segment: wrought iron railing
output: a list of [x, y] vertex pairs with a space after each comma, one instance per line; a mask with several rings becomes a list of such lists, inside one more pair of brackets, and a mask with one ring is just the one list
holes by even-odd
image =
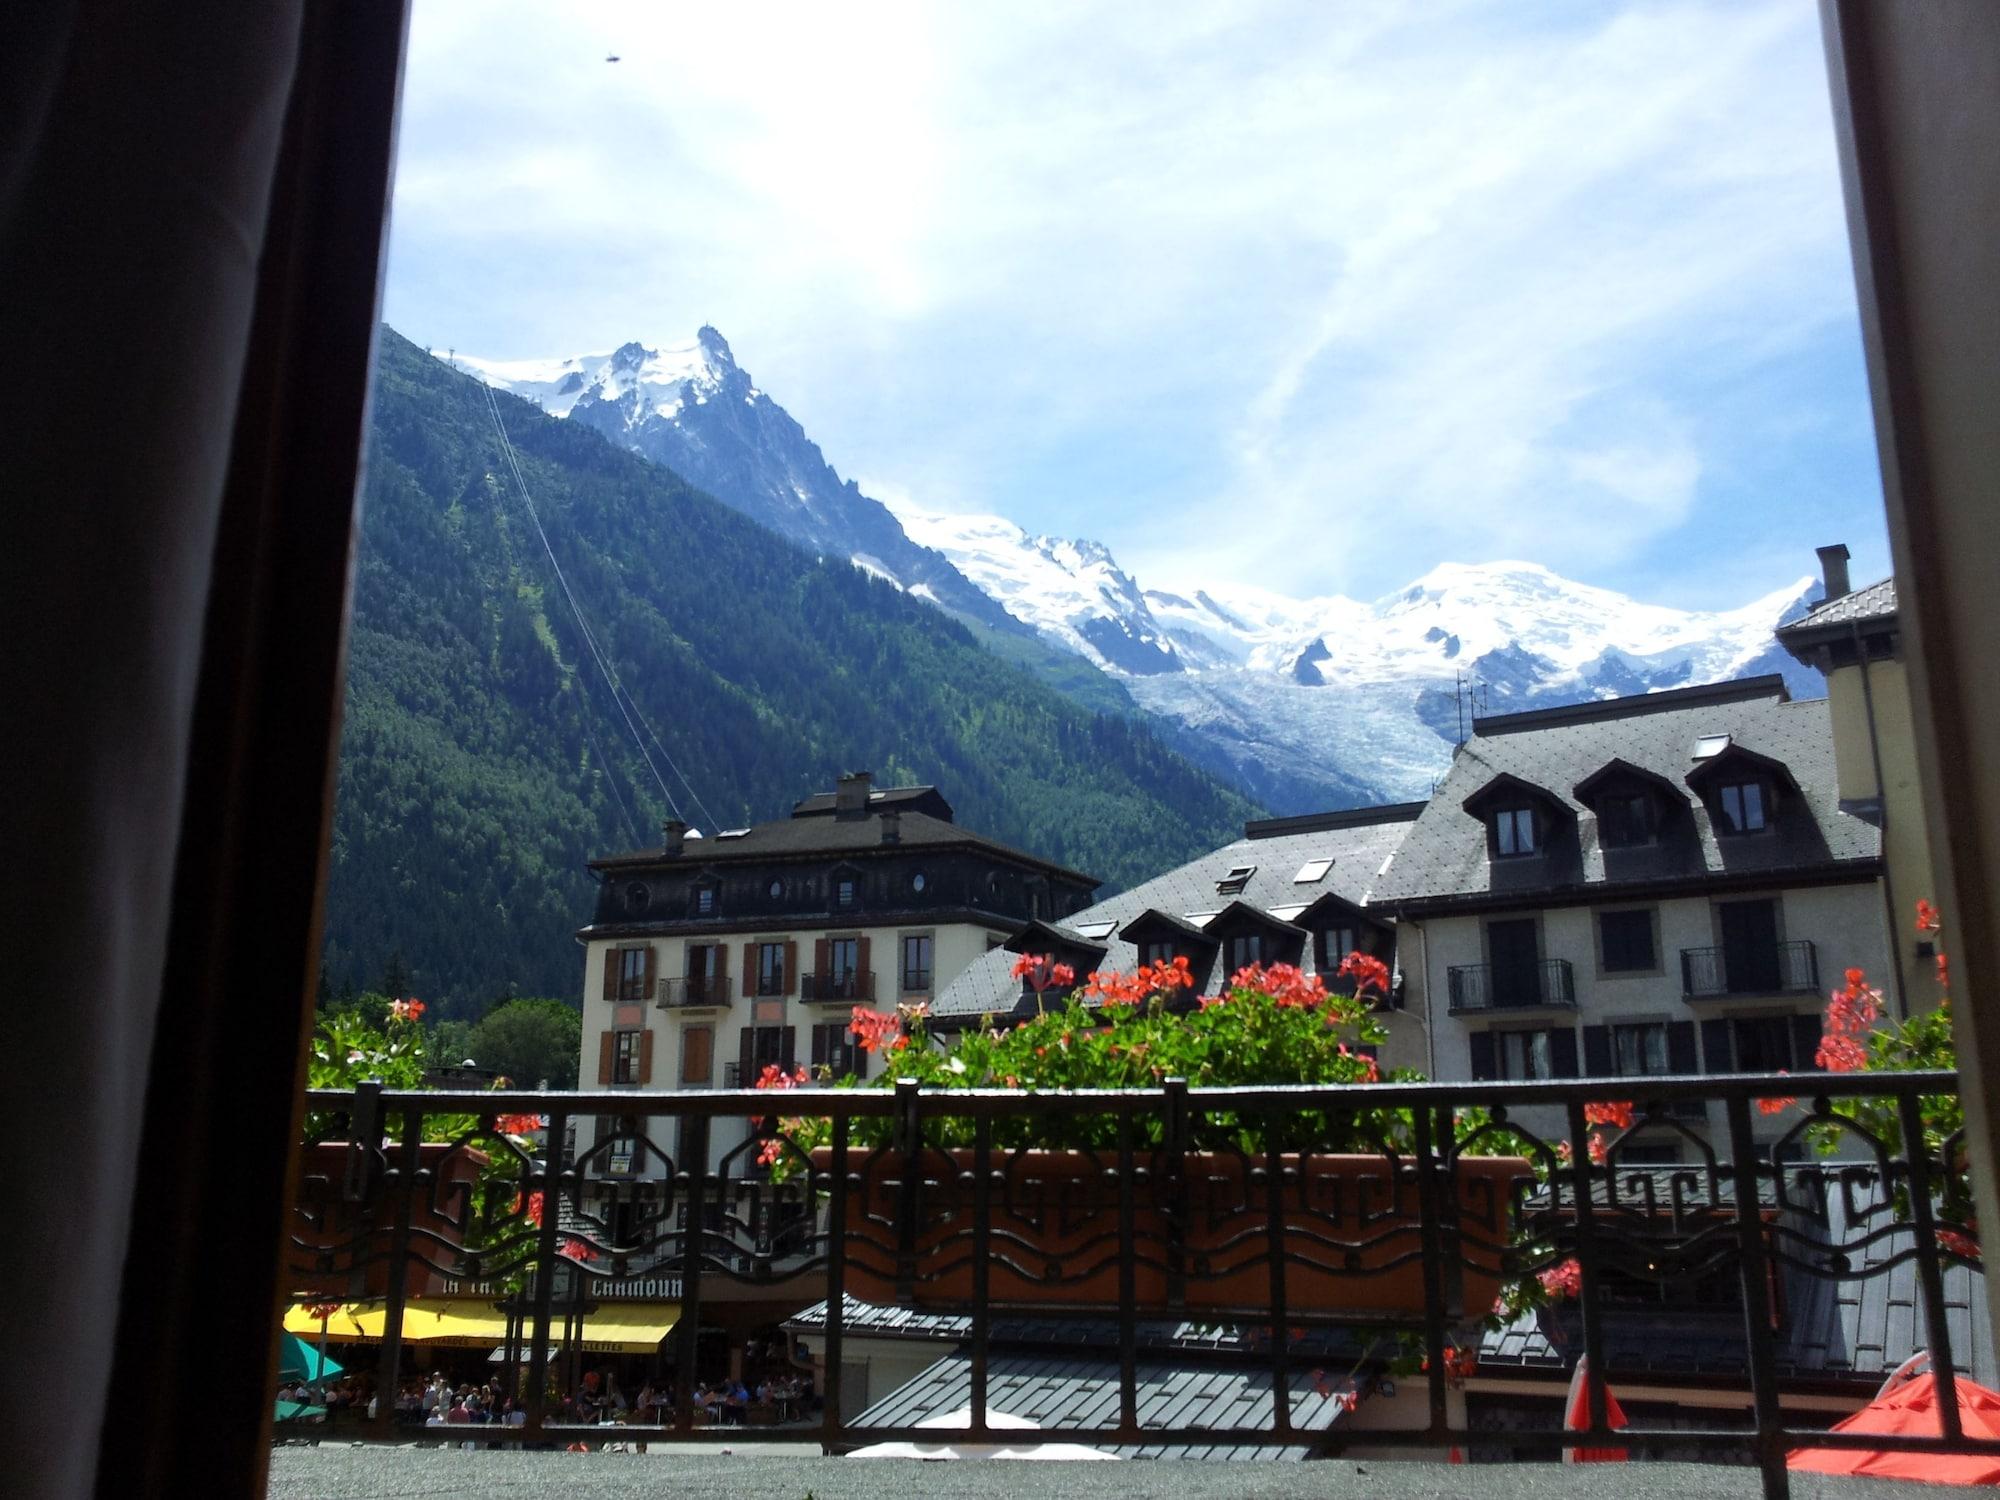
[[[1104, 1320], [1108, 1375], [1101, 1422], [1061, 1430], [1065, 1441], [1102, 1444], [1307, 1445], [1324, 1454], [1371, 1443], [1524, 1450], [1621, 1447], [1665, 1456], [1722, 1453], [1761, 1465], [1768, 1496], [1786, 1494], [1786, 1453], [1796, 1447], [2000, 1454], [1961, 1426], [1946, 1284], [1980, 1273], [1953, 1074], [1913, 1072], [1324, 1087], [1160, 1088], [1069, 1093], [803, 1088], [782, 1092], [511, 1094], [316, 1090], [285, 1275], [299, 1301], [370, 1295], [383, 1316], [373, 1379], [388, 1394], [424, 1363], [404, 1359], [410, 1304], [445, 1279], [484, 1286], [508, 1321], [500, 1382], [524, 1395], [525, 1426], [482, 1430], [481, 1439], [537, 1444], [603, 1439], [605, 1429], [565, 1423], [549, 1388], [567, 1342], [588, 1337], [579, 1309], [637, 1276], [675, 1277], [674, 1399], [664, 1420], [617, 1433], [648, 1442], [730, 1435], [700, 1422], [692, 1397], [704, 1302], [714, 1284], [792, 1287], [801, 1304], [825, 1299], [819, 1423], [772, 1433], [842, 1451], [877, 1441], [937, 1441], [936, 1428], [853, 1421], [840, 1402], [849, 1299], [926, 1307], [959, 1317], [972, 1394], [967, 1442], [1005, 1441], [1014, 1430], [991, 1425], [996, 1322], [1058, 1302]], [[1781, 1341], [1824, 1332], [1786, 1327], [1777, 1288], [1785, 1277], [1850, 1283], [1895, 1274], [1908, 1280], [1938, 1384], [1939, 1429], [1892, 1436], [1802, 1428], [1781, 1407]], [[1751, 1426], [1606, 1426], [1605, 1381], [1620, 1378], [1620, 1316], [1688, 1290], [1739, 1343]], [[1494, 1304], [1540, 1288], [1568, 1300], [1520, 1312], [1588, 1356], [1590, 1429], [1493, 1432], [1452, 1420], [1448, 1388], [1465, 1373], [1456, 1349]], [[1166, 1316], [1265, 1331], [1233, 1346], [1264, 1403], [1231, 1425], [1165, 1426], [1141, 1420], [1137, 1385], [1142, 1321]], [[1365, 1338], [1357, 1372], [1398, 1347], [1423, 1357], [1428, 1426], [1390, 1433], [1332, 1417], [1305, 1369], [1311, 1336]], [[502, 1127], [501, 1110], [546, 1114], [546, 1140], [564, 1141], [574, 1119], [608, 1114], [622, 1121], [581, 1155], [539, 1159]], [[1721, 1106], [1712, 1144], [1677, 1123], [1676, 1110], [1703, 1101]], [[387, 1399], [351, 1436], [406, 1440]], [[636, 1181], [608, 1187], [593, 1168], [611, 1152], [632, 1156]], [[1655, 1162], [1663, 1143], [1685, 1159]]]
[[1571, 966], [1567, 960], [1551, 959], [1528, 964], [1512, 965], [1481, 964], [1449, 967], [1447, 974], [1450, 1012], [1455, 1013], [1546, 1007], [1575, 1008], [1576, 1002]]
[[872, 971], [805, 973], [802, 982], [802, 1000], [809, 1002], [873, 1002], [875, 995], [875, 977]]
[[662, 978], [658, 985], [659, 993], [658, 1004], [664, 1008], [720, 1006], [730, 1004], [733, 992], [732, 980], [726, 975], [711, 975]]
[[1817, 994], [1819, 984], [1815, 946], [1810, 940], [1796, 940], [1733, 950], [1722, 946], [1682, 949], [1681, 958], [1684, 996], [1689, 999], [1786, 994]]

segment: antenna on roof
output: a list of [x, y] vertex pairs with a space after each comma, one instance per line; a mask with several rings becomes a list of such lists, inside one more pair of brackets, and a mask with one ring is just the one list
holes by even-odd
[[1457, 735], [1455, 749], [1462, 748], [1466, 741], [1467, 720], [1489, 708], [1487, 685], [1475, 679], [1468, 679], [1462, 671], [1455, 673], [1455, 707], [1457, 715]]

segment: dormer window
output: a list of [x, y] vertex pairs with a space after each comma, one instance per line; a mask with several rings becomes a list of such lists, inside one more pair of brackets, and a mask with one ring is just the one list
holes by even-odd
[[1720, 814], [1718, 831], [1739, 834], [1761, 831], [1768, 826], [1768, 798], [1764, 783], [1756, 779], [1720, 783], [1716, 791], [1716, 804]]
[[837, 909], [845, 910], [854, 907], [856, 900], [856, 881], [850, 877], [842, 877], [834, 882], [834, 904]]
[[1643, 793], [1632, 793], [1607, 795], [1600, 799], [1596, 808], [1601, 846], [1608, 848], [1634, 848], [1653, 842], [1655, 835], [1653, 800]]
[[1234, 894], [1243, 891], [1251, 877], [1256, 873], [1257, 865], [1239, 865], [1233, 867], [1218, 881], [1216, 887], [1219, 894]]
[[1496, 856], [1504, 858], [1532, 855], [1538, 851], [1535, 811], [1527, 805], [1497, 809], [1493, 815], [1493, 830]]
[[1177, 946], [1170, 940], [1149, 940], [1138, 945], [1139, 960], [1142, 965], [1172, 964], [1177, 954]]
[[714, 885], [704, 884], [696, 888], [696, 914], [702, 916], [714, 915], [717, 907], [718, 891]]

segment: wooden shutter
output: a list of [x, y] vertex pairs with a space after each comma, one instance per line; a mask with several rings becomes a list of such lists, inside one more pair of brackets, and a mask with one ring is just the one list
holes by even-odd
[[1734, 1058], [1730, 1024], [1727, 1019], [1708, 1019], [1701, 1022], [1701, 1045], [1704, 1058], [1704, 1071], [1709, 1074], [1723, 1074], [1735, 1071]]
[[711, 1080], [713, 1048], [713, 1029], [706, 1026], [687, 1027], [682, 1033], [681, 1080], [682, 1084], [705, 1084]]
[[615, 1002], [618, 998], [618, 986], [621, 959], [619, 947], [615, 944], [605, 950], [602, 997], [608, 1003]]
[[757, 982], [759, 974], [758, 961], [758, 944], [753, 941], [746, 941], [744, 945], [744, 964], [743, 971], [746, 996], [754, 996], [757, 992]]
[[[726, 944], [718, 943], [713, 945], [714, 957], [713, 977], [718, 980], [726, 979], [727, 975], [727, 958], [728, 948]], [[754, 963], [747, 972], [754, 973]]]
[[652, 1029], [648, 1028], [640, 1032], [640, 1044], [637, 1082], [641, 1087], [649, 1085], [651, 1081], [655, 1035]]
[[1617, 1076], [1610, 1029], [1607, 1025], [1584, 1026], [1582, 1034], [1585, 1074], [1592, 1077], [1608, 1077]]
[[614, 1060], [615, 1034], [607, 1030], [600, 1034], [600, 1050], [597, 1081], [601, 1086], [612, 1083]]
[[1579, 1076], [1577, 1033], [1572, 1027], [1553, 1029], [1550, 1033], [1550, 1057], [1553, 1076], [1557, 1078], [1573, 1078]]
[[1497, 1077], [1495, 1036], [1489, 1031], [1473, 1031], [1469, 1036], [1471, 1068], [1472, 1078], [1476, 1081], [1490, 1081]]
[[856, 981], [856, 992], [857, 998], [873, 1001], [874, 995], [870, 982], [870, 938], [866, 935], [862, 935], [857, 938]]
[[655, 992], [656, 964], [657, 951], [655, 945], [647, 944], [644, 948], [643, 972], [641, 1001], [651, 1001]]
[[789, 1026], [782, 1028], [781, 1037], [780, 1067], [789, 1074], [795, 1066], [795, 1053], [796, 1027]]
[[754, 1055], [754, 1029], [747, 1026], [739, 1032], [739, 1074], [738, 1087], [749, 1088], [755, 1085], [756, 1075], [753, 1069]]
[[823, 983], [829, 974], [829, 940], [825, 938], [815, 939], [814, 950], [814, 975]]
[[798, 992], [797, 956], [797, 944], [795, 940], [785, 940], [783, 956], [783, 972], [780, 992], [787, 995]]
[[1792, 1016], [1793, 1044], [1793, 1071], [1818, 1070], [1816, 1054], [1824, 1034], [1820, 1017], [1817, 1013]]
[[1674, 1021], [1667, 1024], [1667, 1048], [1669, 1071], [1678, 1075], [1691, 1075], [1699, 1072], [1694, 1022]]

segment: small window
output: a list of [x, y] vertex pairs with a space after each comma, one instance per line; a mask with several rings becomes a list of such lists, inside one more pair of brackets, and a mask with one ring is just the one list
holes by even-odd
[[1608, 973], [1651, 972], [1658, 968], [1655, 951], [1653, 914], [1650, 909], [1602, 912], [1598, 917], [1602, 971]]
[[1228, 943], [1228, 973], [1232, 976], [1243, 968], [1262, 962], [1264, 950], [1262, 933], [1249, 933], [1232, 937]]
[[1710, 759], [1719, 754], [1731, 745], [1731, 736], [1726, 733], [1702, 736], [1698, 738], [1693, 755], [1696, 760]]
[[843, 878], [836, 881], [834, 890], [836, 907], [843, 909], [850, 908], [855, 904], [856, 894], [856, 882], [851, 878]]
[[612, 1081], [617, 1084], [635, 1084], [639, 1082], [642, 1032], [635, 1030], [623, 1030], [615, 1033]]
[[1324, 879], [1334, 863], [1333, 858], [1315, 858], [1303, 864], [1293, 878], [1295, 884], [1316, 883]]
[[1654, 841], [1654, 829], [1651, 799], [1641, 792], [1606, 797], [1600, 800], [1597, 807], [1600, 843], [1604, 848], [1629, 848], [1643, 846]]
[[1502, 857], [1515, 857], [1536, 853], [1536, 830], [1533, 809], [1524, 807], [1500, 809], [1495, 815], [1495, 837], [1497, 854]]
[[714, 886], [705, 885], [698, 888], [696, 892], [696, 914], [705, 916], [714, 914], [717, 903], [717, 892]]
[[650, 889], [644, 882], [635, 882], [628, 885], [625, 894], [625, 900], [628, 912], [636, 915], [643, 912], [650, 902]]
[[857, 938], [850, 937], [830, 940], [827, 946], [828, 960], [828, 977], [838, 991], [851, 986], [858, 971], [859, 959], [859, 942]]
[[786, 992], [787, 978], [785, 960], [786, 945], [780, 941], [759, 943], [757, 952], [756, 994], [760, 997], [783, 996]]
[[1331, 975], [1335, 973], [1344, 959], [1356, 949], [1356, 932], [1350, 925], [1325, 929], [1320, 937], [1319, 970], [1324, 975]]
[[927, 993], [932, 989], [933, 973], [933, 937], [929, 934], [909, 934], [901, 939], [901, 988], [904, 993]]
[[1497, 1059], [1502, 1079], [1514, 1081], [1539, 1081], [1554, 1078], [1551, 1034], [1546, 1031], [1510, 1031], [1497, 1033], [1495, 1037]]
[[1756, 780], [1722, 784], [1718, 789], [1718, 801], [1724, 833], [1741, 834], [1763, 830], [1767, 825], [1767, 800], [1764, 784]]
[[1140, 944], [1138, 948], [1139, 960], [1142, 965], [1171, 964], [1176, 956], [1176, 946], [1171, 940], [1154, 940]]
[[1258, 866], [1252, 865], [1239, 865], [1231, 868], [1226, 875], [1217, 881], [1217, 890], [1220, 895], [1241, 892], [1255, 873]]
[[921, 894], [926, 890], [928, 882], [926, 872], [918, 871], [913, 874], [910, 879], [910, 889], [917, 894]]
[[1610, 1029], [1616, 1073], [1622, 1077], [1638, 1077], [1661, 1076], [1669, 1072], [1667, 1033], [1665, 1022], [1613, 1025]]
[[1807, 1071], [1815, 1066], [1813, 1057], [1800, 1043], [1800, 1031], [1813, 1031], [1811, 1026], [1801, 1027], [1791, 1015], [1734, 1018], [1729, 1022], [1734, 1071], [1742, 1073]]
[[624, 1002], [642, 1002], [648, 998], [646, 994], [646, 972], [648, 964], [649, 952], [645, 947], [622, 949], [620, 957], [620, 971], [617, 999]]
[[713, 1065], [713, 1028], [705, 1026], [687, 1027], [683, 1032], [680, 1081], [684, 1085], [706, 1085], [711, 1081]]
[[767, 893], [770, 899], [776, 900], [782, 898], [784, 891], [784, 885], [782, 879], [774, 879], [769, 882]]

